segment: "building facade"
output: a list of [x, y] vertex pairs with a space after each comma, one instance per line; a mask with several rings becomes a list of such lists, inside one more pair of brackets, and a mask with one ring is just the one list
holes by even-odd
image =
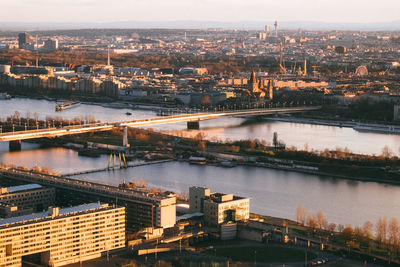
[[0, 203], [3, 204], [0, 208], [0, 217], [10, 217], [13, 213], [18, 211], [18, 214], [26, 213], [30, 213], [38, 211], [42, 211], [55, 203], [55, 188], [45, 187], [38, 184], [28, 184], [24, 185], [16, 186], [5, 188], [7, 187], [0, 187]]
[[218, 226], [222, 224], [230, 222], [245, 221], [249, 219], [250, 212], [249, 211], [250, 199], [237, 196], [231, 194], [213, 193], [210, 197], [204, 200], [204, 219], [207, 224], [213, 226]]
[[55, 267], [84, 261], [100, 257], [102, 253], [112, 250], [120, 249], [125, 247], [125, 208], [119, 207], [110, 207], [106, 204], [93, 203], [69, 208], [60, 209], [58, 208], [49, 208], [48, 212], [36, 213], [28, 215], [0, 220], [0, 266], [22, 266], [22, 260], [38, 264]]
[[207, 224], [211, 226], [218, 226], [227, 223], [242, 221], [246, 221], [249, 219], [250, 211], [250, 199], [231, 194], [215, 193], [211, 193], [209, 188], [193, 186], [189, 188], [189, 197], [190, 213], [200, 212], [204, 214], [204, 219]]
[[205, 198], [209, 197], [210, 195], [210, 189], [208, 188], [207, 188], [195, 186], [189, 188], [189, 209], [190, 213], [203, 212], [204, 212], [203, 201], [204, 203]]

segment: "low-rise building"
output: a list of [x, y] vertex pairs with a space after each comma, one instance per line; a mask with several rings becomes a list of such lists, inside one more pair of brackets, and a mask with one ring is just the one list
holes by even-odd
[[209, 225], [216, 226], [229, 222], [245, 221], [249, 219], [249, 209], [250, 199], [233, 195], [234, 194], [212, 193], [209, 198], [204, 199], [204, 218], [205, 222]]
[[250, 199], [231, 194], [215, 193], [210, 193], [210, 189], [202, 187], [190, 187], [189, 190], [190, 213], [201, 212], [204, 214], [204, 219], [207, 224], [211, 226], [219, 226], [229, 222], [248, 221], [250, 212], [249, 209], [250, 203]]

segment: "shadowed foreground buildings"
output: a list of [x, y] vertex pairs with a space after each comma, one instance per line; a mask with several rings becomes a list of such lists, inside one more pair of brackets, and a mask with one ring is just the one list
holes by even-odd
[[157, 227], [168, 228], [173, 226], [176, 222], [176, 198], [167, 194], [158, 194], [132, 188], [124, 188], [71, 179], [52, 175], [45, 175], [29, 171], [18, 169], [14, 169], [0, 168], [0, 181], [11, 180], [16, 182], [35, 183], [55, 188], [56, 192], [56, 205], [63, 207], [79, 205], [84, 203], [93, 202], [98, 202], [115, 204], [126, 208], [126, 225], [127, 231], [134, 232], [141, 230], [147, 227]]
[[92, 203], [84, 205], [61, 209], [54, 207], [49, 208], [48, 212], [43, 212], [0, 220], [0, 266], [22, 266], [22, 260], [48, 266], [60, 266], [83, 261], [100, 257], [102, 253], [113, 250], [120, 249], [125, 247], [125, 208], [121, 207], [112, 207], [105, 204]]
[[17, 216], [27, 214], [34, 212], [38, 212], [42, 211], [46, 209], [50, 206], [55, 204], [55, 189], [50, 187], [45, 187], [38, 184], [27, 184], [23, 185], [8, 187], [0, 187], [0, 218], [4, 218], [13, 216]]

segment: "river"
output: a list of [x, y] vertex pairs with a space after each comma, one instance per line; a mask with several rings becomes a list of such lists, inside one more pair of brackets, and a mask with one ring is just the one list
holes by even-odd
[[[273, 133], [277, 131], [279, 139], [285, 142], [287, 146], [294, 146], [302, 150], [307, 145], [309, 149], [322, 150], [326, 148], [333, 149], [339, 147], [343, 149], [347, 148], [351, 151], [356, 153], [380, 155], [383, 149], [387, 145], [395, 155], [400, 155], [400, 135], [393, 135], [374, 133], [358, 132], [351, 128], [273, 121], [266, 121], [254, 123], [247, 123], [246, 118], [223, 118], [213, 120], [205, 121], [200, 122], [201, 131], [186, 131], [186, 123], [181, 123], [152, 126], [156, 130], [167, 131], [174, 134], [195, 135], [200, 132], [204, 133], [206, 139], [213, 140], [226, 140], [255, 139], [264, 140], [271, 143], [273, 138]], [[128, 109], [124, 108], [120, 109], [103, 107], [99, 105], [95, 105], [81, 104], [80, 106], [60, 112], [55, 111], [55, 102], [44, 100], [35, 100], [24, 98], [14, 98], [10, 100], [0, 100], [0, 119], [4, 119], [8, 116], [12, 116], [17, 110], [23, 118], [29, 111], [30, 118], [36, 112], [40, 119], [59, 116], [65, 119], [70, 119], [76, 117], [88, 118], [92, 116], [97, 120], [104, 122], [128, 120], [147, 118], [156, 116], [156, 112], [149, 110]], [[126, 115], [128, 111], [133, 115]]]
[[[300, 204], [313, 214], [319, 210], [323, 211], [329, 221], [342, 224], [362, 225], [367, 219], [374, 223], [382, 216], [395, 217], [400, 221], [400, 187], [370, 182], [351, 181], [263, 168], [246, 167], [224, 168], [212, 166], [195, 166], [180, 161], [92, 174], [76, 178], [117, 185], [124, 180], [128, 181], [134, 178], [144, 178], [150, 187], [159, 187], [178, 192], [186, 192], [191, 185], [207, 186], [214, 192], [232, 193], [251, 198], [251, 212], [280, 217], [295, 219], [297, 205]], [[293, 123], [267, 121], [251, 124], [244, 123], [245, 118], [225, 118], [216, 120], [201, 122], [201, 127], [207, 138], [234, 139], [258, 138], [270, 141], [274, 132], [278, 132], [279, 138], [285, 141], [287, 145], [301, 147], [307, 142], [311, 149], [321, 149], [325, 147], [346, 147], [355, 152], [379, 154], [385, 145], [389, 145], [396, 154], [400, 145], [400, 136], [357, 132], [350, 128], [344, 128]], [[99, 158], [80, 157], [75, 150], [60, 148], [42, 148], [38, 145], [23, 142], [21, 152], [8, 152], [8, 143], [0, 143], [0, 162], [30, 167], [37, 166], [47, 166], [61, 173], [69, 173], [83, 170], [106, 167], [108, 158], [104, 155]], [[54, 112], [55, 103], [44, 100], [33, 100], [17, 98], [7, 101], [0, 101], [0, 117], [4, 118], [13, 114], [16, 109], [23, 115], [29, 110], [31, 118], [36, 111], [40, 117], [62, 115], [65, 119], [80, 116], [93, 116], [100, 121], [112, 121], [155, 116], [155, 112], [151, 111], [105, 108], [100, 106], [83, 104], [78, 107], [59, 113]], [[155, 129], [176, 132], [185, 130], [186, 124], [156, 126]], [[189, 134], [197, 134], [197, 131], [190, 131]], [[133, 115], [125, 115], [129, 111]]]

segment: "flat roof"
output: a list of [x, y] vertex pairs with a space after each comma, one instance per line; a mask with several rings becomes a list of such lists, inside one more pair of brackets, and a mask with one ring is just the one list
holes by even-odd
[[[38, 220], [47, 218], [51, 216], [47, 210], [43, 212], [30, 214], [28, 215], [19, 216], [3, 219], [0, 220], [0, 227], [5, 225], [19, 223], [25, 223], [34, 220]], [[90, 204], [86, 204], [67, 208], [63, 208], [59, 210], [59, 215], [55, 217], [57, 217], [81, 212], [93, 210], [101, 208], [106, 207], [99, 203], [88, 203]]]
[[24, 184], [26, 185], [21, 185], [17, 186], [7, 187], [7, 192], [9, 193], [21, 191], [30, 190], [36, 189], [43, 188], [43, 186], [38, 184]]

